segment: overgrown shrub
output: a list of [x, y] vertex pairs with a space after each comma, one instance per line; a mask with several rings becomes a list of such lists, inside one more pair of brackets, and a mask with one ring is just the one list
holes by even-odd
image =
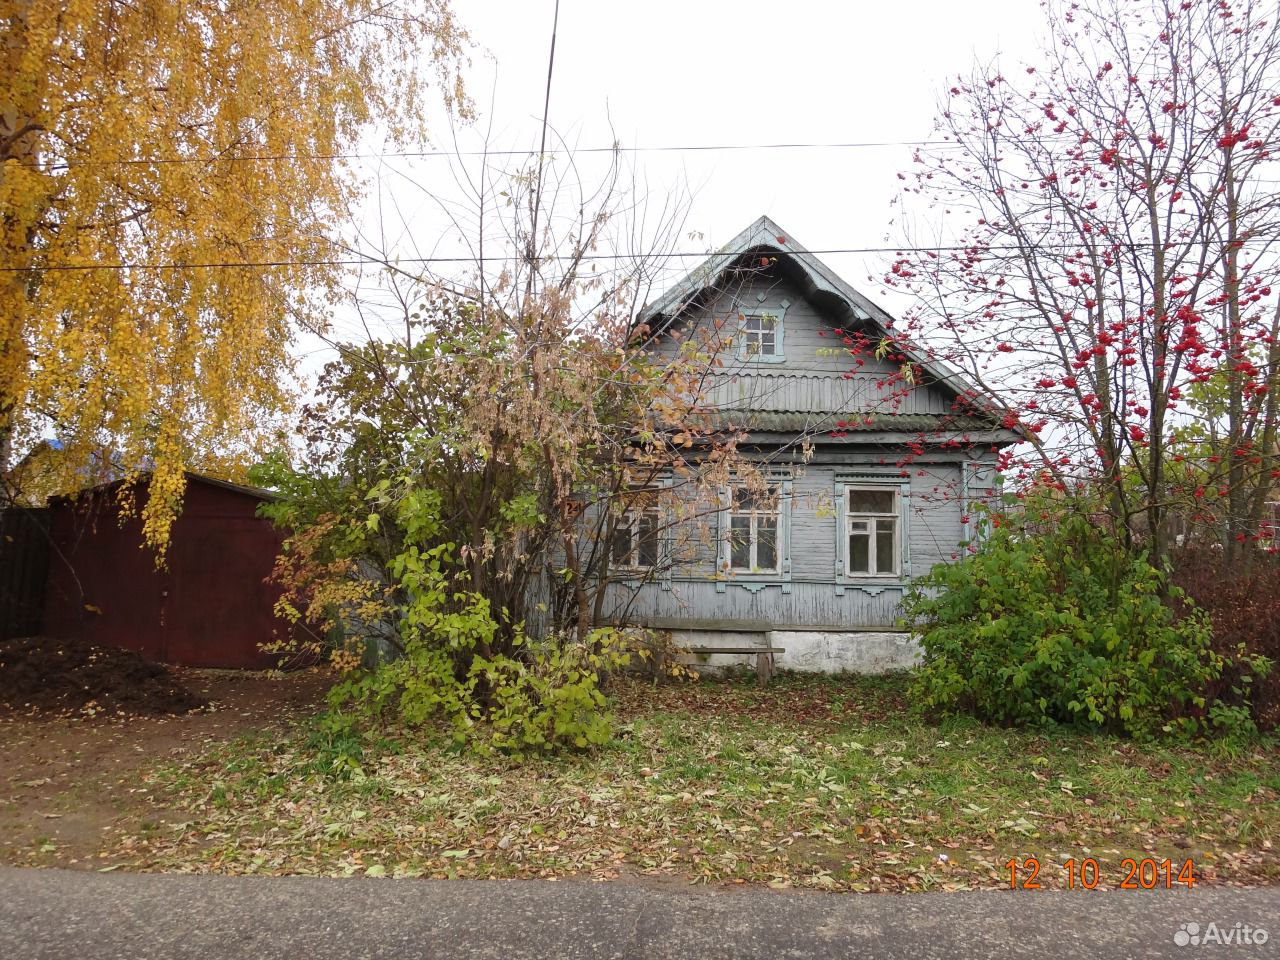
[[618, 642], [629, 654], [631, 672], [638, 674], [656, 683], [666, 680], [675, 681], [686, 681], [697, 680], [700, 675], [698, 669], [680, 659], [689, 651], [675, 641], [671, 631], [638, 627], [629, 627], [618, 631]]
[[1064, 513], [1058, 522], [1031, 532], [996, 525], [982, 549], [958, 562], [938, 567], [919, 581], [905, 602], [906, 619], [921, 637], [925, 658], [914, 683], [915, 696], [926, 706], [948, 712], [970, 712], [987, 721], [1009, 724], [1061, 724], [1149, 737], [1164, 731], [1248, 727], [1248, 713], [1215, 707], [1208, 699], [1212, 683], [1222, 677], [1226, 658], [1213, 650], [1209, 619], [1189, 605], [1179, 615], [1165, 600], [1181, 596], [1177, 587], [1167, 586], [1165, 575], [1142, 558], [1129, 557], [1085, 515]]
[[[290, 538], [276, 572], [285, 589], [279, 608], [286, 617], [313, 625], [316, 645], [328, 645], [331, 662], [345, 677], [330, 693], [330, 712], [319, 725], [315, 747], [320, 768], [342, 776], [359, 766], [363, 733], [385, 720], [410, 729], [441, 721], [458, 746], [483, 752], [498, 750], [517, 756], [591, 747], [608, 742], [612, 729], [600, 680], [629, 661], [616, 630], [598, 630], [581, 640], [554, 634], [534, 642], [505, 609], [497, 616], [488, 597], [470, 588], [471, 578], [442, 518], [442, 496], [413, 475], [375, 481], [368, 490], [306, 478], [278, 459], [260, 467], [254, 474], [284, 492], [267, 510], [274, 521], [301, 532]], [[364, 670], [364, 628], [375, 622], [393, 631], [393, 657]]]
[[[514, 287], [497, 282], [484, 290], [504, 302], [477, 302], [430, 287], [405, 322], [403, 337], [342, 345], [322, 374], [299, 429], [305, 439], [300, 457], [271, 456], [250, 474], [254, 482], [278, 492], [260, 511], [289, 534], [272, 576], [283, 590], [276, 610], [292, 627], [269, 648], [282, 657], [324, 658], [351, 678], [338, 691], [342, 704], [413, 725], [444, 717], [460, 743], [515, 753], [589, 747], [609, 736], [601, 679], [630, 655], [612, 632], [599, 630], [625, 612], [625, 602], [610, 589], [617, 579], [617, 535], [654, 512], [661, 478], [676, 472], [688, 478], [679, 496], [717, 493], [731, 470], [745, 480], [759, 474], [736, 457], [736, 441], [719, 442], [707, 469], [689, 469], [696, 437], [720, 434], [701, 410], [707, 371], [723, 338], [715, 325], [657, 363], [631, 328], [629, 307], [615, 314], [609, 296], [589, 319], [575, 309], [577, 278], [563, 276], [534, 295], [528, 282], [513, 302], [500, 292]], [[599, 299], [599, 277], [583, 280]], [[369, 674], [359, 668], [386, 659]]]
[[[453, 633], [448, 622], [444, 622], [406, 641], [406, 655], [372, 670], [355, 672], [331, 691], [331, 708], [335, 717], [348, 710], [365, 720], [389, 718], [404, 726], [419, 727], [443, 719], [456, 745], [484, 753], [496, 750], [516, 757], [603, 745], [612, 737], [612, 719], [599, 680], [624, 662], [626, 655], [617, 651], [606, 634], [594, 645], [546, 641], [535, 644], [522, 640], [527, 649], [524, 656], [484, 655], [475, 648], [476, 634], [465, 629]], [[464, 616], [484, 615], [475, 608]]]
[[1238, 702], [1248, 693], [1257, 725], [1265, 730], [1280, 727], [1280, 670], [1257, 671], [1256, 658], [1265, 658], [1273, 665], [1280, 660], [1280, 560], [1260, 552], [1247, 572], [1240, 563], [1224, 563], [1221, 550], [1208, 546], [1198, 546], [1180, 553], [1175, 561], [1173, 580], [1196, 606], [1207, 613], [1212, 625], [1215, 651], [1228, 656], [1243, 648], [1246, 657], [1236, 657], [1209, 689], [1212, 694], [1227, 703]]

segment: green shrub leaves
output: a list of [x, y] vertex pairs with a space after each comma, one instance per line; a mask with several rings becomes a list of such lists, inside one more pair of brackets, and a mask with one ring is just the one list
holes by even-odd
[[1206, 703], [1205, 690], [1223, 671], [1225, 659], [1211, 649], [1211, 629], [1203, 613], [1191, 607], [1179, 618], [1166, 601], [1181, 595], [1145, 557], [1128, 557], [1087, 515], [1064, 512], [1055, 526], [1032, 533], [997, 525], [980, 551], [953, 564], [939, 566], [919, 580], [904, 604], [907, 622], [919, 632], [925, 657], [915, 683], [915, 694], [923, 705], [950, 713], [967, 712], [996, 723], [1029, 725], [1053, 723], [1147, 738], [1164, 732], [1251, 727], [1247, 712], [1222, 710]]

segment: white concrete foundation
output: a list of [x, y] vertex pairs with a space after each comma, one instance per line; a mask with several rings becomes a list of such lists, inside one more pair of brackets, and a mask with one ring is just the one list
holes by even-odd
[[[881, 674], [910, 669], [919, 663], [921, 655], [919, 644], [910, 634], [899, 632], [837, 631], [759, 631], [672, 630], [672, 640], [677, 647], [700, 648], [755, 646], [781, 648], [784, 652], [775, 655], [775, 668], [800, 672]], [[714, 674], [726, 668], [755, 668], [755, 655], [703, 653], [684, 658], [701, 672]]]
[[910, 669], [920, 662], [921, 650], [915, 638], [907, 633], [891, 632], [775, 631], [767, 634], [770, 647], [783, 648], [785, 652], [775, 656], [777, 669], [803, 672], [880, 674]]

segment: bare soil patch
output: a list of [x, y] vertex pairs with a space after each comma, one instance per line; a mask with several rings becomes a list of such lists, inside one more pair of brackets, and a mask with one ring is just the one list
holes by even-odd
[[208, 702], [184, 686], [166, 666], [148, 660], [138, 653], [76, 640], [59, 640], [37, 636], [0, 641], [0, 708], [22, 712], [164, 714], [182, 714], [204, 706]]
[[[32, 698], [18, 701], [18, 708], [0, 708], [0, 862], [99, 869], [130, 862], [129, 850], [169, 830], [182, 818], [156, 801], [142, 781], [142, 773], [157, 762], [203, 751], [237, 737], [263, 731], [284, 731], [319, 709], [333, 675], [317, 669], [282, 675], [233, 671], [196, 670], [147, 664], [161, 673], [140, 681], [150, 696], [97, 698], [95, 708], [72, 707], [78, 697], [53, 699], [51, 709], [35, 709]], [[190, 712], [172, 713], [183, 701], [202, 705]], [[107, 671], [119, 679], [121, 671]]]

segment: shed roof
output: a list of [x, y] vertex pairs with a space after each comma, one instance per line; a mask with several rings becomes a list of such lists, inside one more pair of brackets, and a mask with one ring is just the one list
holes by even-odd
[[[262, 488], [228, 481], [192, 471], [183, 471], [188, 482], [197, 482], [227, 490], [265, 501], [274, 501], [280, 498], [278, 493]], [[49, 498], [51, 503], [70, 499], [85, 494], [108, 490], [127, 482], [129, 478], [124, 477], [84, 488], [73, 494]], [[150, 471], [143, 471], [135, 479], [140, 482], [150, 476]]]

